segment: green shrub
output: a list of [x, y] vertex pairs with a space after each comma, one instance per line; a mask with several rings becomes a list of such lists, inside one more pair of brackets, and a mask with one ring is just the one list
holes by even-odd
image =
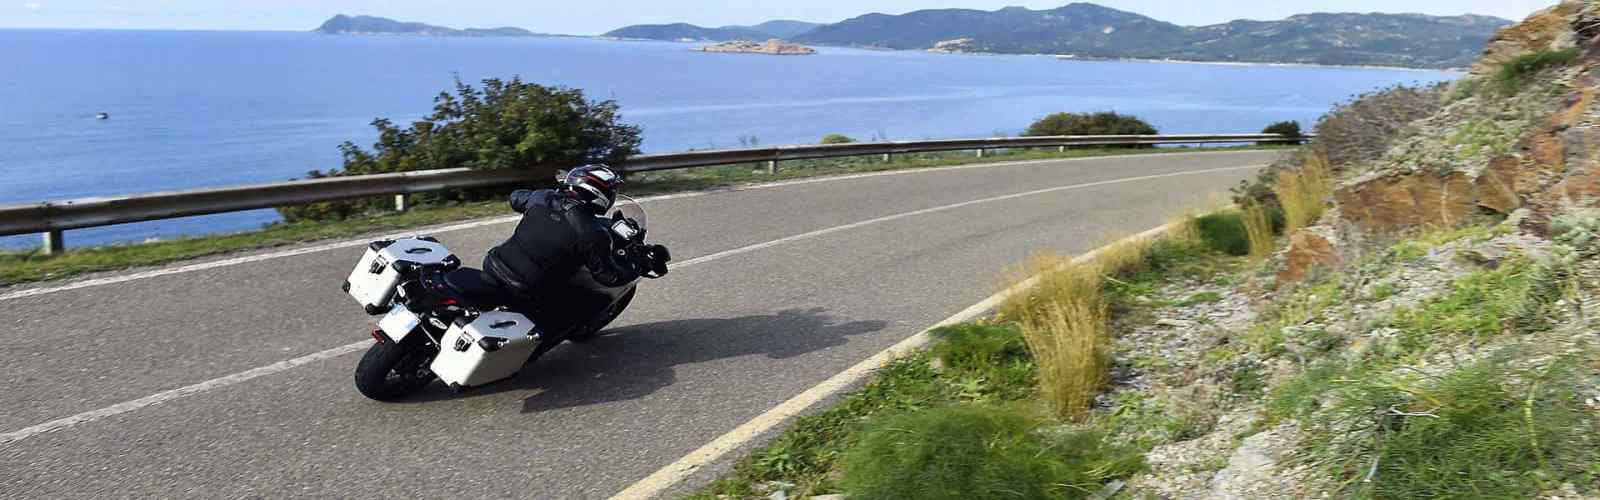
[[[1260, 133], [1267, 134], [1274, 134], [1289, 137], [1299, 137], [1303, 135], [1301, 125], [1298, 121], [1282, 121], [1272, 123], [1263, 129]], [[1261, 142], [1256, 145], [1265, 145], [1284, 144], [1274, 142]]]
[[[582, 90], [538, 85], [513, 78], [507, 81], [486, 78], [479, 89], [457, 80], [454, 95], [442, 91], [434, 100], [434, 113], [402, 129], [386, 118], [372, 121], [380, 136], [370, 152], [348, 141], [339, 146], [343, 157], [342, 169], [307, 172], [310, 178], [373, 174], [461, 167], [477, 169], [538, 169], [536, 177], [553, 179], [557, 170], [587, 163], [616, 163], [636, 153], [641, 142], [639, 127], [619, 123], [618, 105], [613, 100], [593, 101], [586, 99]], [[277, 209], [286, 221], [340, 219], [364, 213], [380, 204], [370, 201], [323, 203]], [[499, 189], [474, 192], [418, 195], [419, 202], [481, 198], [502, 193]]]
[[1521, 55], [1502, 63], [1494, 75], [1494, 80], [1501, 90], [1511, 94], [1519, 90], [1527, 78], [1547, 68], [1567, 64], [1574, 60], [1579, 55], [1579, 51], [1576, 47], [1560, 50], [1535, 52]]
[[834, 133], [830, 133], [821, 138], [820, 144], [847, 144], [856, 142], [855, 139], [843, 134]]
[[930, 334], [938, 340], [930, 349], [931, 355], [942, 363], [946, 370], [956, 376], [980, 385], [982, 394], [994, 393], [1004, 399], [1021, 399], [1030, 395], [1035, 371], [1024, 336], [1015, 326], [988, 325], [966, 323], [934, 330]]
[[1266, 134], [1275, 134], [1293, 137], [1297, 137], [1302, 135], [1301, 126], [1298, 121], [1279, 121], [1271, 124], [1263, 129], [1261, 133]]
[[1555, 304], [1567, 295], [1577, 295], [1574, 273], [1570, 263], [1557, 260], [1535, 263], [1523, 258], [1516, 258], [1503, 263], [1496, 269], [1470, 273], [1451, 282], [1447, 291], [1437, 298], [1416, 308], [1397, 311], [1390, 325], [1401, 330], [1400, 347], [1407, 352], [1422, 352], [1440, 343], [1441, 338], [1458, 337], [1481, 340], [1505, 333], [1527, 334], [1549, 328], [1553, 315], [1560, 313]]
[[1559, 215], [1551, 220], [1550, 232], [1554, 240], [1575, 250], [1584, 257], [1591, 257], [1600, 256], [1600, 213], [1590, 210]]
[[1247, 230], [1241, 214], [1231, 211], [1227, 212], [1212, 213], [1200, 216], [1195, 219], [1196, 226], [1202, 241], [1212, 248], [1230, 255], [1238, 256], [1249, 255], [1251, 248]]
[[851, 498], [874, 499], [1030, 499], [1085, 498], [1100, 490], [1104, 482], [1134, 473], [1144, 467], [1140, 453], [1108, 444], [1100, 433], [1089, 431], [1039, 430], [1039, 422], [1012, 411], [982, 406], [957, 406], [892, 416], [870, 421], [858, 445], [845, 456], [841, 485]]
[[1335, 171], [1356, 164], [1379, 159], [1388, 151], [1397, 139], [1410, 136], [1403, 131], [1414, 121], [1431, 116], [1439, 110], [1449, 84], [1444, 82], [1427, 86], [1415, 87], [1399, 85], [1359, 95], [1347, 102], [1339, 104], [1319, 119], [1314, 129], [1317, 136], [1310, 146], [1326, 157]]
[[1346, 491], [1334, 496], [1360, 498], [1531, 498], [1539, 492], [1572, 481], [1593, 488], [1596, 421], [1584, 411], [1581, 392], [1586, 386], [1583, 377], [1573, 377], [1572, 363], [1563, 362], [1547, 367], [1529, 367], [1526, 359], [1513, 362], [1499, 355], [1438, 377], [1419, 378], [1409, 373], [1343, 379], [1331, 409], [1314, 417], [1311, 438], [1306, 444], [1311, 457]]
[[1029, 126], [1024, 135], [1029, 136], [1093, 135], [1151, 135], [1159, 133], [1156, 128], [1136, 117], [1107, 111], [1094, 113], [1056, 113], [1041, 118]]

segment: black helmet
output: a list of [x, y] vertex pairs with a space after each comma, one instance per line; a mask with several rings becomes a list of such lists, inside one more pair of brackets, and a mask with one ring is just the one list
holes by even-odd
[[581, 200], [593, 206], [600, 212], [608, 211], [616, 199], [618, 190], [623, 184], [623, 178], [607, 166], [595, 164], [582, 166], [570, 170], [561, 178], [561, 184], [564, 189], [574, 194]]

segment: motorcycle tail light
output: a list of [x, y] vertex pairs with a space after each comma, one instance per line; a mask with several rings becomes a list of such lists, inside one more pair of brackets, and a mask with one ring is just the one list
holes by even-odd
[[371, 335], [375, 341], [381, 344], [388, 342], [386, 336], [381, 329], [375, 329], [371, 331]]

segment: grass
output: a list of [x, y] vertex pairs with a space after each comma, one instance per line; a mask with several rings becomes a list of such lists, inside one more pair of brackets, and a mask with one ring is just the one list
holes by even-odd
[[[734, 498], [766, 497], [761, 488], [770, 481], [783, 481], [794, 485], [789, 497], [793, 498], [839, 491], [837, 480], [842, 458], [859, 442], [863, 430], [874, 417], [895, 415], [974, 402], [1000, 404], [1026, 399], [1032, 392], [1031, 364], [1003, 342], [970, 342], [962, 344], [977, 352], [947, 347], [944, 352], [953, 360], [937, 371], [931, 362], [933, 354], [921, 353], [892, 361], [879, 369], [872, 381], [862, 388], [845, 396], [839, 403], [818, 413], [801, 417], [769, 445], [738, 462], [730, 473], [689, 498], [709, 500], [724, 495]], [[963, 325], [942, 330], [934, 336], [944, 338], [995, 335], [1021, 337], [1014, 331], [995, 330], [992, 326]], [[985, 380], [980, 391], [988, 395], [974, 398], [972, 380]], [[1007, 372], [1008, 376], [993, 376], [998, 372]]]
[[1247, 254], [1253, 260], [1259, 261], [1271, 256], [1276, 248], [1276, 241], [1272, 221], [1267, 209], [1259, 204], [1251, 203], [1244, 206], [1239, 214], [1243, 227], [1248, 248]]
[[1525, 258], [1515, 258], [1494, 269], [1472, 272], [1453, 281], [1445, 293], [1419, 307], [1397, 311], [1390, 324], [1401, 331], [1398, 346], [1399, 352], [1408, 355], [1419, 355], [1457, 340], [1480, 341], [1503, 334], [1528, 334], [1547, 328], [1556, 314], [1556, 301], [1577, 295], [1573, 272], [1560, 261], [1533, 262]]
[[1037, 284], [1026, 292], [1009, 296], [999, 308], [1001, 317], [1018, 325], [1039, 371], [1040, 394], [1058, 417], [1068, 420], [1080, 420], [1086, 416], [1090, 405], [1107, 380], [1110, 363], [1109, 346], [1108, 304], [1101, 292], [1103, 278], [1098, 266], [1074, 264], [1062, 257], [1042, 255], [1036, 257], [1026, 266], [1014, 272], [1016, 283], [1033, 276]]
[[1570, 48], [1561, 50], [1535, 52], [1524, 54], [1503, 63], [1493, 75], [1493, 80], [1502, 91], [1508, 94], [1513, 94], [1520, 90], [1528, 78], [1546, 68], [1564, 66], [1578, 57], [1580, 53], [1578, 48]]
[[1106, 481], [1131, 474], [1143, 468], [1142, 454], [1130, 447], [1111, 446], [1099, 431], [1075, 429], [1042, 429], [1044, 422], [1011, 410], [981, 406], [958, 406], [892, 416], [875, 421], [864, 431], [859, 445], [846, 456], [841, 486], [854, 498], [887, 499], [1014, 499], [1087, 498], [1098, 492]]
[[[487, 202], [417, 207], [405, 213], [375, 213], [368, 216], [339, 221], [271, 224], [259, 230], [229, 234], [204, 235], [154, 242], [74, 248], [59, 256], [45, 256], [38, 250], [0, 251], [0, 286], [5, 286], [67, 278], [93, 273], [156, 265], [233, 252], [246, 251], [384, 231], [399, 230], [508, 213], [503, 202], [496, 200]], [[1158, 148], [1150, 149], [1070, 149], [1063, 153], [1041, 150], [996, 151], [980, 159], [969, 154], [947, 153], [897, 155], [888, 163], [864, 157], [782, 162], [777, 175], [767, 175], [757, 165], [737, 165], [631, 175], [628, 194], [638, 195], [726, 187], [758, 182], [852, 173], [961, 165], [990, 162], [1184, 152], [1195, 151], [1187, 148]], [[1282, 149], [1282, 146], [1243, 146], [1234, 148], [1209, 148], [1205, 151]]]
[[[1309, 438], [1304, 445], [1305, 457], [1333, 480], [1339, 496], [1367, 498], [1528, 498], [1566, 482], [1592, 485], [1600, 471], [1595, 468], [1597, 420], [1584, 409], [1581, 395], [1591, 381], [1576, 375], [1578, 363], [1569, 358], [1542, 365], [1511, 355], [1498, 355], [1433, 377], [1410, 372], [1329, 375], [1337, 367], [1318, 373], [1318, 383], [1325, 384], [1333, 402], [1327, 411], [1309, 415]], [[1294, 397], [1305, 398], [1304, 389]]]
[[1325, 207], [1325, 200], [1331, 193], [1330, 173], [1326, 156], [1315, 153], [1310, 153], [1304, 156], [1304, 161], [1299, 169], [1280, 172], [1275, 181], [1273, 189], [1284, 210], [1285, 225], [1283, 234], [1291, 234], [1315, 223], [1321, 216]]
[[1240, 212], [1236, 211], [1221, 211], [1200, 216], [1194, 219], [1195, 231], [1200, 240], [1219, 251], [1236, 256], [1249, 255], [1251, 248], [1251, 241], [1248, 235], [1248, 227]]

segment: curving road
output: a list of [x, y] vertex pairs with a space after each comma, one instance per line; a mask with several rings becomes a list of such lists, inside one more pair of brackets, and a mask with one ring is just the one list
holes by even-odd
[[[0, 398], [0, 497], [477, 497], [606, 498], [764, 411], [992, 293], [1001, 268], [1043, 248], [1078, 253], [1113, 235], [1158, 226], [1173, 210], [1197, 204], [1254, 173], [1278, 152], [1222, 152], [1047, 161], [852, 176], [646, 200], [653, 232], [681, 261], [668, 278], [645, 284], [633, 306], [601, 340], [557, 349], [513, 379], [460, 397], [436, 387], [417, 401], [391, 405], [367, 401], [354, 391], [350, 375], [372, 323], [337, 286], [362, 250], [360, 240], [312, 246], [72, 283], [0, 291], [0, 360], [8, 382]], [[471, 263], [512, 227], [502, 217], [432, 232]], [[701, 485], [728, 466], [731, 457], [701, 470], [672, 493]]]

